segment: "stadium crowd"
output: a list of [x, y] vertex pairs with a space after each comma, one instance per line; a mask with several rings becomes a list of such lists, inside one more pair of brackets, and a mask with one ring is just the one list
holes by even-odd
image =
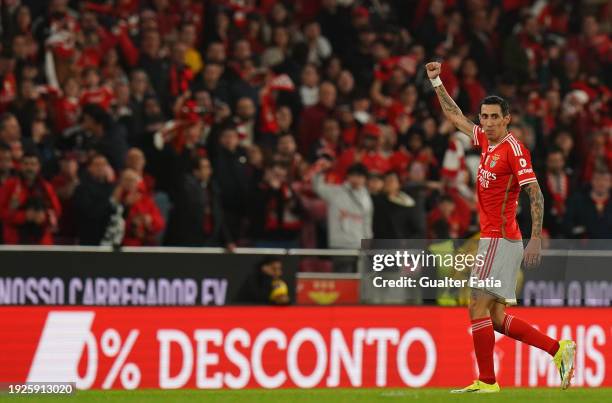
[[[357, 248], [362, 238], [466, 237], [477, 229], [474, 184], [479, 155], [443, 116], [423, 67], [431, 59], [443, 61], [442, 80], [465, 114], [477, 121], [480, 99], [495, 92], [511, 103], [512, 133], [529, 147], [545, 198], [545, 232], [548, 237], [612, 238], [611, 172], [612, 168], [611, 65], [612, 1], [516, 0], [294, 0], [127, 0], [67, 1], [3, 0], [1, 12], [0, 91], [0, 240], [6, 244], [158, 245]], [[522, 200], [519, 214], [522, 227], [529, 233], [528, 200]]]

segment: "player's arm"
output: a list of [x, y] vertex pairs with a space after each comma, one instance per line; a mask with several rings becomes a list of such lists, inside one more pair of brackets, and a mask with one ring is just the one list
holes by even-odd
[[541, 238], [542, 228], [543, 223], [544, 205], [544, 198], [541, 190], [539, 185], [537, 181], [526, 184], [523, 188], [529, 196], [530, 202], [530, 208], [531, 212], [532, 224], [531, 238]]
[[441, 63], [437, 62], [431, 62], [426, 65], [427, 74], [434, 88], [443, 111], [446, 117], [462, 132], [472, 137], [475, 124], [470, 119], [465, 116], [452, 98], [448, 93], [441, 81], [439, 77], [441, 70]]
[[531, 237], [524, 251], [524, 261], [527, 267], [535, 267], [539, 265], [541, 260], [541, 237], [543, 220], [544, 206], [544, 198], [537, 180], [522, 186], [529, 196], [532, 222], [532, 228]]

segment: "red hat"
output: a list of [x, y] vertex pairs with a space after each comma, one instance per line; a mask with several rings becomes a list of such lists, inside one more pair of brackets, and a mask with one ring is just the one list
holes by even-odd
[[377, 125], [373, 123], [367, 123], [362, 127], [361, 132], [363, 136], [368, 136], [379, 137], [382, 135], [382, 131], [380, 127]]
[[178, 118], [185, 121], [190, 124], [198, 123], [202, 118], [198, 112], [199, 107], [194, 100], [187, 100], [183, 105], [180, 110]]
[[352, 15], [355, 17], [361, 17], [368, 18], [369, 16], [369, 12], [367, 8], [363, 6], [357, 6], [359, 7], [355, 7], [352, 11]]

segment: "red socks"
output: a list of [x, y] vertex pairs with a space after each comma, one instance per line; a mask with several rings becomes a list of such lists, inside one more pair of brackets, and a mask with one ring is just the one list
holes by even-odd
[[471, 321], [472, 325], [472, 334], [475, 352], [479, 369], [479, 380], [488, 384], [494, 384], [496, 381], [494, 369], [493, 356], [494, 344], [495, 344], [493, 324], [490, 317], [476, 319]]
[[[472, 334], [475, 353], [479, 369], [479, 380], [488, 384], [494, 384], [496, 381], [494, 369], [493, 351], [495, 342], [493, 325], [490, 317], [476, 319], [471, 321], [472, 327]], [[549, 337], [532, 326], [521, 320], [511, 315], [505, 315], [503, 322], [502, 328], [496, 330], [510, 337], [522, 342], [538, 348], [547, 352], [553, 357], [559, 349], [559, 345], [558, 341]]]
[[559, 345], [558, 341], [551, 338], [520, 319], [510, 315], [505, 315], [502, 328], [500, 332], [510, 337], [548, 352], [550, 355], [554, 356], [559, 349]]

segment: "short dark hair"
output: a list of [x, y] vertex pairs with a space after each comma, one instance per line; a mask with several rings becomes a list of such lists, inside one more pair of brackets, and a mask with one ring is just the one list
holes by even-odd
[[195, 157], [190, 159], [189, 162], [189, 166], [190, 172], [192, 172], [198, 170], [200, 167], [201, 161], [204, 160], [210, 160], [206, 157], [202, 156], [197, 156]]
[[368, 170], [366, 166], [360, 163], [355, 163], [348, 168], [347, 172], [347, 176], [355, 175], [356, 176], [362, 176], [367, 178], [368, 176]]
[[508, 116], [510, 111], [510, 108], [508, 102], [504, 99], [500, 97], [495, 95], [491, 95], [484, 98], [481, 102], [479, 108], [479, 112], [481, 109], [482, 105], [499, 105], [503, 116]]
[[563, 156], [563, 150], [560, 148], [556, 146], [553, 146], [548, 150], [547, 155], [549, 155], [557, 153], [561, 153]]
[[397, 171], [393, 170], [389, 170], [384, 173], [383, 178], [385, 178], [389, 177], [394, 176], [399, 179], [400, 177]]
[[39, 154], [38, 151], [31, 149], [29, 149], [25, 151], [24, 152], [21, 159], [21, 160], [25, 160], [27, 158], [34, 158], [38, 160], [40, 162], [41, 159]]
[[97, 159], [102, 158], [106, 160], [108, 163], [108, 160], [106, 156], [100, 153], [95, 153], [88, 158], [87, 163], [86, 165], [89, 166]]
[[98, 104], [88, 103], [83, 106], [82, 112], [82, 116], [86, 115], [93, 119], [96, 123], [102, 125], [106, 130], [110, 126], [111, 122], [111, 118], [104, 108]]
[[[284, 131], [286, 132], [279, 133], [277, 137], [277, 140], [281, 140], [279, 139], [286, 137], [290, 137], [295, 140], [296, 140], [294, 135], [289, 131]], [[277, 142], [278, 145], [278, 141]]]
[[258, 262], [257, 266], [260, 270], [265, 266], [273, 263], [280, 262], [282, 265], [282, 260], [279, 256], [275, 256], [271, 255], [273, 256], [267, 256], [263, 258]]

